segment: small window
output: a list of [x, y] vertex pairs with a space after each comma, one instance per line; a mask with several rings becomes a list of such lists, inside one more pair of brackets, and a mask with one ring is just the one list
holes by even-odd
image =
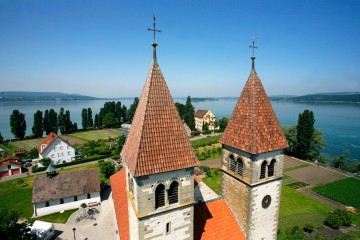
[[63, 150], [63, 146], [60, 146], [60, 150]]
[[90, 199], [91, 197], [90, 193], [87, 194], [87, 199]]
[[170, 234], [170, 223], [169, 221], [166, 225], [166, 234]]
[[243, 162], [241, 158], [238, 158], [237, 161], [237, 174], [241, 176], [243, 176]]
[[261, 164], [261, 168], [260, 179], [264, 179], [266, 175], [266, 173], [267, 161], [263, 161], [262, 166]]
[[46, 201], [45, 203], [45, 207], [49, 207], [50, 206], [49, 201]]
[[59, 152], [58, 155], [59, 158], [61, 156]]
[[74, 201], [78, 201], [78, 200], [77, 196], [74, 196]]
[[161, 185], [158, 185], [155, 191], [155, 209], [157, 209], [157, 208], [165, 206], [165, 186], [163, 184], [159, 184]]
[[229, 165], [230, 171], [235, 172], [236, 172], [236, 165], [235, 160], [233, 155], [230, 155], [229, 158]]
[[273, 160], [271, 161], [269, 166], [268, 167], [268, 177], [274, 176], [274, 170], [276, 161], [275, 159], [271, 159]]
[[51, 158], [55, 158], [55, 155], [53, 154], [52, 153]]
[[60, 204], [64, 204], [64, 201], [62, 197], [60, 200]]
[[168, 198], [169, 204], [173, 204], [178, 202], [178, 186], [179, 184], [175, 181], [171, 183], [168, 193]]
[[57, 147], [54, 147], [54, 151], [57, 151]]
[[71, 155], [71, 153], [72, 152], [68, 151], [68, 155]]

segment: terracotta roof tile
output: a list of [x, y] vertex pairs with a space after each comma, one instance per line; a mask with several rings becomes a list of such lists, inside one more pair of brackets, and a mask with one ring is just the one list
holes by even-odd
[[194, 240], [208, 240], [212, 239], [217, 240], [229, 240], [233, 239], [240, 240], [246, 240], [246, 239], [235, 219], [235, 218], [227, 204], [225, 200], [222, 199], [211, 203], [195, 205], [194, 210]]
[[130, 172], [134, 177], [170, 171], [197, 166], [199, 162], [191, 145], [188, 138], [184, 127], [169, 91], [165, 80], [157, 63], [156, 62], [151, 65], [131, 127], [124, 147], [121, 153], [121, 156], [128, 168]]
[[110, 179], [112, 191], [112, 195], [114, 203], [116, 217], [117, 223], [120, 233], [121, 240], [130, 240], [129, 231], [128, 204], [126, 186], [126, 177], [125, 168], [123, 168], [123, 169], [111, 176]]
[[[38, 153], [40, 154], [44, 152], [58, 137], [59, 136], [55, 133], [51, 132], [48, 136], [41, 141], [37, 148], [38, 149]], [[42, 151], [41, 146], [42, 145], [45, 144], [46, 146]]]
[[254, 70], [249, 77], [234, 110], [228, 124], [220, 141], [221, 143], [252, 154], [255, 154], [288, 148], [288, 144], [277, 119], [267, 95], [259, 78]]
[[194, 115], [196, 117], [203, 118], [209, 110], [200, 110], [200, 109], [196, 111]]

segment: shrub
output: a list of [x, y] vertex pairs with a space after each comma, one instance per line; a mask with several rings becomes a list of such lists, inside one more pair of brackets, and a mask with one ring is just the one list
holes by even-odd
[[80, 208], [86, 208], [87, 206], [87, 204], [86, 203], [82, 203], [80, 206], [82, 207]]
[[36, 173], [38, 169], [38, 166], [37, 165], [33, 165], [31, 169], [32, 173]]
[[40, 160], [40, 163], [45, 167], [46, 167], [51, 163], [51, 159], [49, 158], [44, 158]]
[[303, 229], [305, 232], [310, 233], [314, 232], [315, 231], [315, 227], [311, 224], [310, 223], [306, 223]]
[[324, 224], [334, 229], [337, 229], [342, 226], [350, 226], [352, 222], [351, 216], [349, 212], [342, 210], [335, 210], [334, 213], [329, 213], [329, 214], [325, 220]]
[[110, 161], [102, 162], [99, 161], [99, 165], [101, 173], [104, 174], [105, 177], [108, 178], [113, 174], [115, 173], [115, 164], [114, 164], [111, 162]]
[[199, 169], [205, 171], [207, 173], [210, 169], [210, 167], [206, 166], [199, 166]]
[[306, 240], [305, 235], [302, 229], [298, 226], [295, 226], [291, 228], [286, 230], [285, 232], [286, 240]]

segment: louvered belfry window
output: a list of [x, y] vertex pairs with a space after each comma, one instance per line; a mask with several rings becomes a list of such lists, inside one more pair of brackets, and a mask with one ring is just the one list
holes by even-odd
[[243, 175], [243, 162], [241, 158], [238, 158], [237, 161], [237, 174], [241, 176]]
[[268, 177], [274, 176], [274, 169], [276, 161], [275, 159], [271, 159], [273, 160], [271, 161], [269, 166], [268, 169]]
[[236, 172], [236, 163], [233, 155], [230, 155], [229, 158], [229, 165], [230, 171], [235, 172]]
[[264, 179], [266, 175], [266, 171], [267, 163], [268, 162], [264, 161], [261, 166], [261, 170], [260, 179]]
[[165, 206], [165, 188], [163, 184], [159, 184], [161, 185], [158, 185], [155, 191], [155, 207], [157, 210], [157, 208]]
[[169, 204], [173, 204], [178, 202], [178, 186], [179, 184], [175, 181], [171, 183], [168, 193]]

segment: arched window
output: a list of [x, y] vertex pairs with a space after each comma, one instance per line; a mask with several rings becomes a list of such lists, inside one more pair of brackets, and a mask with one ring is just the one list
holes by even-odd
[[274, 169], [276, 161], [275, 159], [271, 159], [273, 160], [271, 161], [269, 166], [268, 167], [268, 177], [274, 176]]
[[175, 181], [171, 183], [168, 193], [168, 198], [169, 204], [173, 204], [178, 202], [178, 184], [179, 186], [178, 182]]
[[264, 179], [266, 175], [266, 173], [267, 161], [263, 161], [262, 165], [261, 166], [261, 170], [260, 179]]
[[64, 204], [64, 201], [62, 197], [60, 200], [60, 204]]
[[161, 185], [158, 185], [155, 191], [155, 207], [157, 210], [157, 208], [165, 206], [165, 186], [163, 184], [159, 184]]
[[46, 201], [45, 203], [45, 207], [49, 207], [50, 206], [49, 201]]
[[238, 158], [237, 161], [237, 174], [241, 176], [243, 175], [243, 162], [241, 158]]
[[230, 155], [229, 158], [229, 165], [230, 171], [235, 172], [236, 172], [236, 163], [233, 155]]

